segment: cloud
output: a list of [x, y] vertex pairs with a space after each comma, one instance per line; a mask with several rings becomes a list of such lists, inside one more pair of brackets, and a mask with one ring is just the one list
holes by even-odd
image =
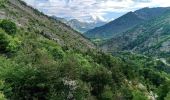
[[[119, 15], [123, 14], [129, 11], [133, 11], [140, 8], [147, 7], [161, 7], [159, 6], [165, 7], [170, 6], [170, 4], [169, 0], [24, 0], [24, 1], [43, 12], [49, 15], [54, 15], [59, 17], [70, 18], [75, 18], [80, 20], [81, 21], [89, 21], [94, 19], [106, 20], [115, 19], [114, 12], [115, 14], [119, 13]], [[113, 13], [114, 14], [109, 14], [109, 13]], [[112, 17], [111, 15], [113, 15], [113, 19]]]

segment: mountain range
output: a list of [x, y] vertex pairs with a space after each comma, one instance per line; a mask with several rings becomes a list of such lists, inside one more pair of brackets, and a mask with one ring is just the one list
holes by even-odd
[[72, 28], [81, 33], [83, 33], [87, 32], [87, 31], [92, 29], [96, 27], [99, 27], [107, 23], [107, 22], [99, 20], [99, 19], [91, 21], [92, 22], [82, 22], [76, 19], [67, 20], [63, 18], [60, 18], [53, 16], [56, 20], [59, 20]]
[[166, 11], [170, 9], [169, 7], [165, 8], [157, 7], [159, 8], [145, 8], [138, 10], [137, 10], [133, 12], [129, 12], [126, 14], [106, 24], [100, 27], [97, 27], [93, 29], [86, 32], [85, 35], [87, 37], [93, 39], [109, 39], [115, 36], [116, 35], [126, 31], [131, 28], [137, 25], [148, 21], [149, 20], [159, 16], [166, 12]]

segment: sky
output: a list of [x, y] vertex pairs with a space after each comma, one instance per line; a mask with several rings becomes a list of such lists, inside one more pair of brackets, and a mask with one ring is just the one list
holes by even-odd
[[30, 5], [44, 13], [50, 16], [54, 16], [63, 18], [68, 19], [77, 19], [80, 21], [88, 22], [93, 21], [100, 20], [105, 21], [109, 21], [113, 20], [130, 11], [134, 11], [141, 8], [148, 7], [170, 7], [170, 0], [23, 0], [29, 5]]

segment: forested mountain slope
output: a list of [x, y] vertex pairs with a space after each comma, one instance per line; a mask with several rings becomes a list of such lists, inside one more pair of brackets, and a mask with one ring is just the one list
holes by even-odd
[[156, 56], [164, 56], [168, 57], [170, 53], [170, 13], [168, 10], [166, 13], [159, 17], [149, 21], [143, 24], [137, 26], [113, 38], [102, 45], [103, 48], [108, 50], [109, 51], [113, 51], [128, 50], [140, 53], [152, 55]]
[[170, 90], [170, 85], [169, 66], [161, 61], [154, 58], [136, 54], [126, 53], [113, 54], [114, 56], [107, 54], [95, 49], [95, 48], [91, 42], [84, 38], [77, 32], [73, 30], [69, 27], [46, 16], [34, 9], [26, 5], [25, 3], [18, 0], [0, 0], [0, 18], [1, 16], [0, 25], [0, 100], [148, 100], [152, 99], [165, 100], [169, 100]]
[[100, 27], [95, 28], [86, 32], [85, 36], [92, 39], [97, 39], [95, 38], [104, 39], [109, 39], [122, 32], [124, 32], [133, 27], [136, 25], [137, 25], [143, 22], [147, 21], [151, 19], [159, 16], [166, 12], [169, 8], [168, 7], [166, 8], [161, 8], [157, 7], [159, 8], [145, 8], [132, 12], [130, 12], [112, 21], [107, 24]]

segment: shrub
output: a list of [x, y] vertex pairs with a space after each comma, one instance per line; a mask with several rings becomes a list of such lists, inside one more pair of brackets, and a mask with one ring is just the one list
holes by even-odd
[[106, 85], [110, 85], [112, 81], [112, 75], [111, 71], [110, 71], [103, 67], [97, 67], [94, 73], [92, 73], [94, 74], [90, 76], [90, 82], [92, 87], [92, 91], [91, 91], [93, 95], [99, 96], [98, 97], [99, 99], [102, 92], [103, 92], [104, 88]]
[[5, 8], [5, 3], [8, 1], [6, 0], [0, 0], [0, 8]]
[[133, 100], [148, 100], [148, 99], [142, 92], [138, 91], [134, 91], [133, 94]]
[[16, 24], [9, 20], [5, 19], [0, 22], [0, 27], [6, 31], [4, 32], [7, 32], [9, 34], [16, 34], [17, 29]]
[[7, 47], [7, 51], [14, 52], [16, 51], [21, 43], [21, 42], [18, 38], [14, 38], [10, 37], [9, 39], [9, 43]]
[[63, 59], [64, 55], [64, 53], [61, 48], [57, 47], [51, 47], [50, 49], [52, 56], [53, 54], [54, 59]]
[[19, 45], [20, 45], [20, 40], [19, 42], [18, 38], [12, 37], [9, 35], [5, 33], [7, 32], [4, 32], [1, 28], [0, 30], [0, 53], [3, 53], [12, 52], [16, 51]]

